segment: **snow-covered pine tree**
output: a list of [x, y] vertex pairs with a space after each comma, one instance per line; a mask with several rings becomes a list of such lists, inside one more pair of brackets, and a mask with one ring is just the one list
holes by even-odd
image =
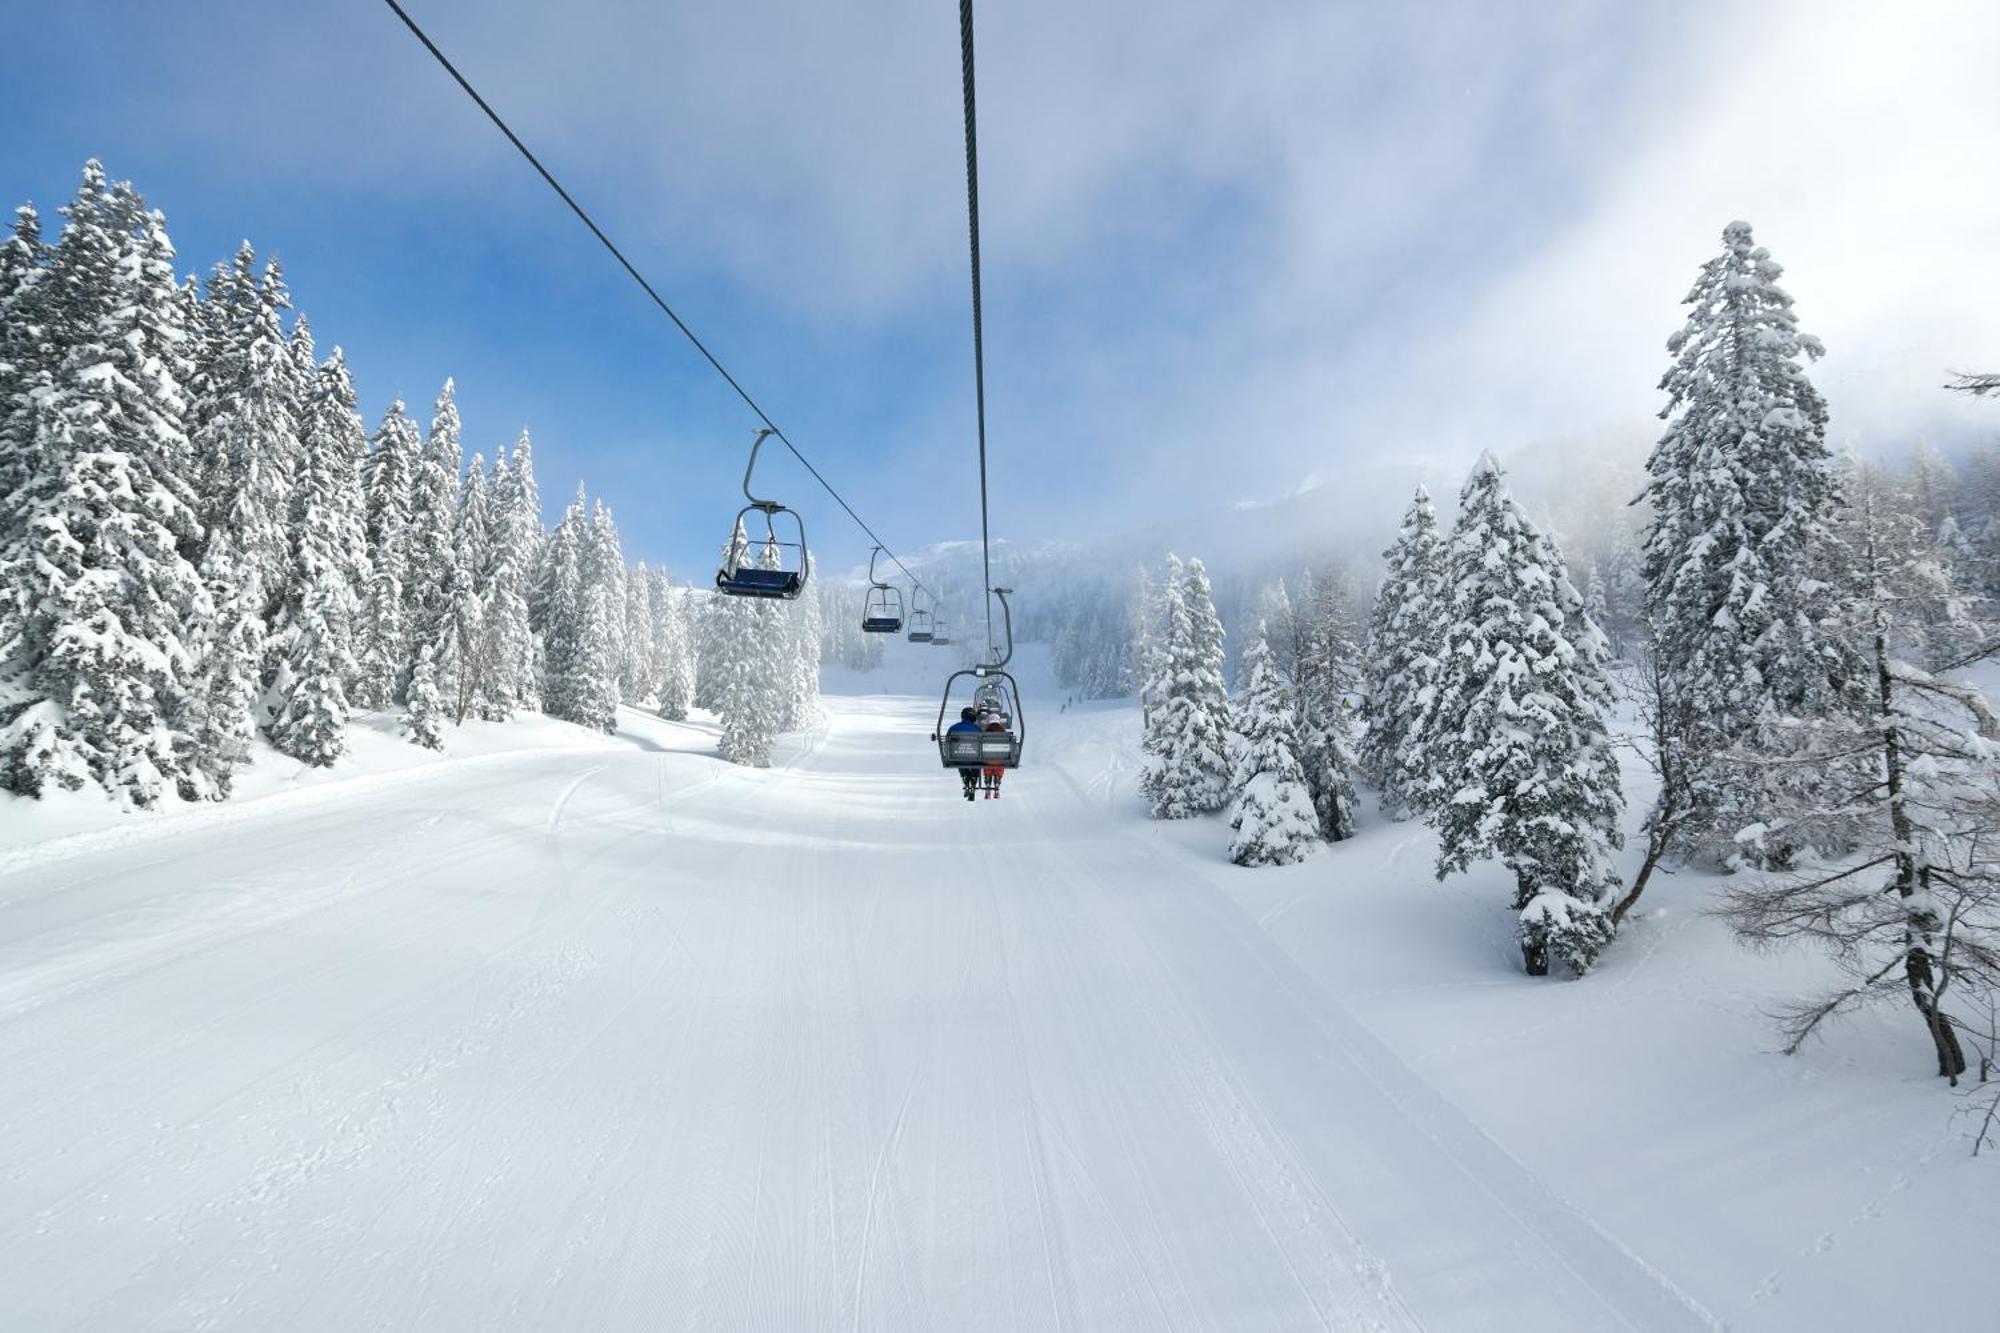
[[273, 623], [268, 658], [276, 665], [265, 695], [274, 709], [268, 729], [274, 747], [312, 766], [331, 766], [346, 751], [345, 727], [351, 709], [346, 689], [359, 670], [352, 653], [360, 599], [349, 581], [355, 536], [363, 521], [353, 462], [360, 426], [344, 361], [337, 352], [313, 371], [298, 423], [304, 453], [293, 494], [290, 561], [283, 598]]
[[204, 361], [193, 411], [193, 444], [201, 480], [199, 501], [210, 538], [225, 525], [233, 529], [234, 556], [240, 566], [254, 574], [265, 602], [258, 613], [268, 619], [287, 595], [285, 584], [291, 557], [292, 492], [300, 464], [299, 413], [305, 388], [283, 320], [290, 301], [279, 265], [272, 259], [258, 272], [255, 255], [246, 241], [230, 264], [218, 267], [210, 282], [201, 342]]
[[541, 531], [528, 439], [524, 432], [510, 461], [503, 453], [495, 459], [492, 489], [491, 551], [480, 615], [485, 670], [479, 705], [481, 716], [500, 721], [517, 709], [534, 711], [541, 708], [534, 633], [531, 627], [528, 593], [540, 555]]
[[655, 617], [652, 602], [654, 582], [644, 560], [626, 573], [624, 606], [626, 655], [620, 683], [621, 697], [637, 706], [657, 707], [658, 662], [655, 650], [654, 633]]
[[1903, 470], [1906, 484], [1900, 488], [1906, 498], [1905, 505], [1925, 534], [1935, 534], [1947, 518], [1956, 512], [1959, 500], [1960, 479], [1952, 464], [1929, 442], [1918, 442], [1909, 448]]
[[544, 545], [540, 572], [536, 581], [543, 618], [539, 631], [543, 649], [542, 709], [550, 715], [573, 721], [582, 721], [585, 706], [577, 662], [585, 608], [586, 584], [583, 575], [584, 546], [588, 535], [581, 486], [576, 500], [569, 506]]
[[610, 672], [610, 685], [615, 701], [628, 652], [626, 633], [627, 572], [621, 544], [610, 509], [599, 499], [593, 506], [589, 532], [584, 545], [584, 578], [586, 583], [602, 586], [605, 591], [609, 616], [605, 646], [607, 667]]
[[1925, 641], [1957, 596], [1914, 514], [1890, 509], [1865, 492], [1837, 524], [1852, 593], [1841, 610], [1840, 629], [1864, 642], [1875, 680], [1866, 706], [1824, 722], [1842, 747], [1873, 750], [1872, 783], [1838, 809], [1814, 801], [1783, 811], [1804, 846], [1826, 842], [1809, 828], [1815, 821], [1836, 820], [1853, 852], [1828, 866], [1748, 877], [1728, 893], [1724, 913], [1741, 935], [1756, 943], [1804, 941], [1832, 955], [1843, 979], [1839, 985], [1783, 1014], [1788, 1051], [1795, 1051], [1829, 1018], [1865, 1004], [1911, 1002], [1940, 1075], [1956, 1081], [1969, 1064], [1959, 1034], [2000, 995], [2000, 865], [1991, 854], [2000, 836], [2000, 714], [1969, 681], [1912, 665], [1927, 656]]
[[1360, 634], [1352, 609], [1354, 600], [1345, 581], [1330, 570], [1321, 570], [1305, 579], [1302, 606], [1292, 611], [1292, 687], [1298, 756], [1322, 840], [1343, 841], [1356, 833], [1358, 809], [1353, 776], [1358, 765], [1351, 733], [1349, 700], [1360, 688], [1357, 644]]
[[1154, 817], [1166, 819], [1186, 818], [1222, 809], [1226, 802], [1230, 775], [1228, 756], [1228, 702], [1223, 680], [1223, 630], [1214, 608], [1210, 583], [1200, 559], [1188, 561], [1167, 637], [1171, 658], [1164, 700], [1158, 712], [1158, 744], [1150, 786]]
[[456, 725], [461, 725], [491, 693], [485, 681], [492, 667], [488, 657], [489, 642], [483, 619], [493, 558], [493, 516], [484, 457], [475, 452], [462, 480], [456, 510], [449, 577], [443, 581], [447, 596], [447, 611], [439, 626], [438, 671], [440, 689]]
[[692, 674], [684, 615], [680, 604], [684, 598], [662, 567], [648, 569], [650, 621], [648, 631], [654, 668], [651, 689], [659, 715], [669, 720], [685, 720], [692, 696]]
[[782, 729], [782, 716], [788, 686], [780, 608], [761, 600], [719, 597], [709, 613], [716, 621], [714, 674], [716, 694], [715, 709], [722, 724], [720, 752], [727, 761], [744, 766], [767, 767], [773, 742]]
[[1690, 825], [1702, 860], [1786, 865], [1797, 848], [1761, 838], [1775, 810], [1813, 801], [1836, 787], [1852, 790], [1854, 773], [1838, 761], [1771, 763], [1812, 740], [1811, 722], [1850, 707], [1866, 675], [1850, 646], [1825, 632], [1833, 590], [1819, 576], [1828, 518], [1837, 502], [1835, 470], [1825, 443], [1826, 405], [1806, 375], [1805, 363], [1824, 354], [1818, 340], [1799, 332], [1791, 297], [1777, 284], [1783, 269], [1754, 241], [1749, 223], [1733, 222], [1723, 232], [1723, 252], [1705, 263], [1687, 299], [1689, 319], [1667, 342], [1676, 360], [1663, 379], [1668, 427], [1647, 461], [1652, 522], [1644, 540], [1647, 607], [1669, 688], [1688, 691], [1695, 731], [1687, 740], [1700, 772], [1695, 782], [1696, 810]]
[[1467, 481], [1443, 559], [1450, 617], [1433, 687], [1448, 727], [1435, 727], [1423, 749], [1423, 802], [1440, 834], [1437, 877], [1464, 870], [1475, 860], [1497, 857], [1515, 874], [1520, 946], [1528, 973], [1544, 974], [1553, 956], [1583, 974], [1610, 938], [1609, 898], [1619, 883], [1610, 855], [1621, 844], [1619, 775], [1604, 716], [1612, 699], [1604, 668], [1608, 646], [1587, 616], [1558, 549], [1511, 499], [1497, 461], [1485, 453]]
[[[1593, 561], [1588, 567], [1583, 595], [1585, 612], [1593, 624], [1603, 631], [1609, 617], [1607, 585], [1597, 564]], [[1611, 641], [1606, 633], [1607, 644]]]
[[1633, 661], [1651, 636], [1641, 623], [1645, 618], [1646, 589], [1641, 552], [1629, 525], [1621, 518], [1614, 524], [1605, 574], [1607, 620], [1599, 625], [1610, 641], [1614, 656], [1621, 660]]
[[124, 802], [147, 807], [178, 782], [194, 746], [188, 727], [195, 665], [181, 633], [211, 615], [199, 576], [184, 554], [200, 540], [200, 521], [188, 501], [185, 308], [173, 275], [174, 252], [163, 221], [127, 183], [106, 188], [100, 165], [92, 161], [51, 262], [52, 297], [65, 307], [50, 322], [68, 341], [45, 401], [36, 404], [35, 470], [17, 501], [24, 531], [0, 564], [0, 587], [28, 587], [25, 616], [10, 617], [0, 658], [19, 664], [0, 701], [0, 786], [35, 795], [51, 783], [71, 790], [93, 780]]
[[260, 611], [262, 591], [254, 566], [236, 551], [234, 527], [225, 524], [208, 540], [200, 566], [200, 577], [211, 601], [211, 616], [202, 631], [200, 657], [189, 711], [190, 759], [177, 783], [182, 798], [224, 800], [231, 794], [234, 772], [250, 763], [250, 747], [255, 734], [260, 670], [265, 650], [265, 626]]
[[[782, 723], [786, 731], [811, 725], [819, 718], [819, 664], [824, 626], [818, 598], [800, 598], [783, 606], [786, 625], [786, 702]], [[808, 582], [812, 581], [812, 569], [808, 568]]]
[[1165, 703], [1170, 694], [1174, 662], [1172, 644], [1176, 618], [1180, 615], [1184, 574], [1177, 556], [1167, 554], [1160, 579], [1152, 585], [1142, 615], [1144, 633], [1139, 653], [1141, 679], [1142, 751], [1149, 757], [1140, 777], [1141, 793], [1154, 800], [1154, 781], [1160, 769], [1155, 761], [1163, 748], [1165, 731]]
[[[52, 383], [55, 362], [48, 342], [49, 254], [41, 234], [40, 215], [32, 205], [17, 207], [11, 234], [0, 245], [0, 562], [18, 544], [25, 530], [24, 503], [29, 479], [36, 474], [34, 414], [30, 390]], [[4, 641], [11, 605], [20, 589], [0, 586], [0, 641]], [[4, 675], [5, 661], [0, 659], [0, 675]]]
[[410, 545], [411, 494], [421, 450], [420, 439], [399, 398], [391, 404], [375, 434], [364, 471], [366, 536], [369, 556], [370, 580], [363, 603], [355, 703], [364, 708], [387, 709], [400, 695], [405, 667], [413, 660], [406, 594]]
[[403, 621], [408, 631], [412, 660], [419, 646], [430, 646], [442, 693], [451, 696], [460, 664], [446, 624], [458, 614], [461, 590], [457, 585], [456, 536], [463, 464], [460, 420], [453, 381], [447, 377], [435, 402], [433, 419], [421, 445], [415, 449], [409, 484], [408, 522], [406, 531]]
[[1298, 760], [1294, 705], [1274, 663], [1265, 624], [1260, 622], [1242, 661], [1244, 685], [1232, 710], [1236, 739], [1230, 822], [1235, 831], [1230, 850], [1231, 861], [1248, 866], [1292, 864], [1303, 859], [1319, 846], [1318, 819]]
[[1422, 787], [1412, 779], [1431, 703], [1445, 609], [1441, 555], [1435, 509], [1425, 489], [1419, 486], [1393, 545], [1384, 554], [1387, 568], [1377, 594], [1369, 628], [1363, 687], [1364, 730], [1358, 746], [1361, 771], [1376, 785], [1381, 812], [1395, 820], [1422, 811]]
[[538, 601], [540, 593], [538, 574], [543, 565], [543, 548], [549, 535], [542, 522], [542, 510], [537, 479], [533, 464], [532, 443], [529, 432], [524, 428], [517, 440], [510, 465], [515, 491], [516, 506], [526, 516], [525, 535], [528, 545], [523, 566], [526, 576], [523, 592], [528, 608], [531, 634], [539, 636], [541, 632], [541, 608]]
[[438, 689], [436, 671], [428, 644], [419, 647], [412, 670], [402, 728], [410, 743], [434, 750], [444, 749], [443, 732], [445, 708]]
[[[743, 599], [710, 593], [701, 605], [695, 623], [696, 666], [694, 704], [698, 708], [720, 713], [725, 661], [733, 671], [740, 662], [740, 654], [731, 644], [742, 628], [734, 620], [734, 610]], [[740, 519], [723, 550], [722, 568], [735, 568], [749, 542]]]
[[693, 589], [675, 589], [662, 571], [658, 575], [664, 585], [656, 600], [663, 600], [668, 612], [664, 625], [665, 645], [662, 652], [661, 715], [670, 720], [685, 720], [694, 704], [696, 676], [696, 599]]
[[582, 596], [582, 614], [568, 659], [569, 679], [565, 682], [564, 695], [573, 702], [568, 721], [607, 733], [615, 732], [619, 702], [616, 673], [612, 657], [612, 645], [622, 622], [622, 608], [615, 607], [613, 586], [601, 581], [584, 585]]

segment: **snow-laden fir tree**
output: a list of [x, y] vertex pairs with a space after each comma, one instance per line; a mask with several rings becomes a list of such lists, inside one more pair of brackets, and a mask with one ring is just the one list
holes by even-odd
[[608, 614], [605, 650], [614, 702], [628, 652], [626, 634], [627, 573], [621, 544], [610, 509], [599, 499], [593, 506], [589, 532], [584, 545], [583, 577], [587, 583], [605, 588]]
[[1725, 915], [1752, 943], [1803, 942], [1829, 953], [1839, 968], [1840, 983], [1783, 1014], [1789, 1050], [1795, 1050], [1830, 1018], [1869, 1003], [1911, 1003], [1938, 1073], [1955, 1081], [1969, 1066], [1962, 1039], [2000, 997], [2000, 764], [2000, 714], [1968, 680], [1915, 666], [1928, 655], [1924, 639], [1950, 618], [1957, 594], [1915, 514], [1890, 509], [1865, 492], [1837, 525], [1851, 594], [1842, 605], [1840, 629], [1864, 644], [1873, 678], [1866, 704], [1829, 722], [1843, 747], [1870, 752], [1872, 781], [1839, 808], [1806, 802], [1780, 812], [1803, 846], [1826, 842], [1810, 828], [1815, 821], [1837, 820], [1852, 849], [1830, 863], [1746, 878], [1726, 898]]
[[358, 671], [351, 649], [360, 604], [349, 578], [354, 534], [362, 525], [361, 500], [353, 467], [354, 450], [361, 428], [344, 360], [337, 352], [314, 371], [301, 409], [300, 428], [303, 455], [293, 494], [290, 561], [267, 655], [275, 665], [266, 693], [273, 710], [268, 729], [274, 747], [312, 766], [331, 766], [345, 751], [345, 726], [351, 709], [346, 689]]
[[1608, 619], [1609, 613], [1607, 585], [1597, 564], [1593, 561], [1588, 567], [1583, 591], [1585, 612], [1594, 624], [1602, 631]]
[[413, 656], [420, 646], [430, 646], [443, 690], [450, 692], [446, 683], [459, 666], [455, 660], [448, 665], [445, 657], [457, 655], [448, 643], [447, 621], [457, 614], [461, 590], [457, 584], [456, 535], [462, 468], [461, 423], [456, 405], [454, 382], [448, 378], [439, 392], [430, 426], [414, 457], [409, 484], [405, 551], [404, 614]]
[[1663, 379], [1668, 427], [1647, 461], [1652, 522], [1645, 539], [1646, 604], [1670, 688], [1687, 691], [1695, 731], [1686, 740], [1696, 778], [1695, 850], [1704, 860], [1785, 864], [1797, 848], [1761, 837], [1776, 811], [1852, 789], [1855, 773], [1829, 757], [1811, 760], [1812, 722], [1840, 712], [1855, 698], [1864, 674], [1851, 648], [1827, 630], [1832, 591], [1820, 576], [1828, 518], [1837, 502], [1835, 472], [1825, 441], [1826, 405], [1806, 375], [1806, 362], [1824, 353], [1818, 340], [1800, 333], [1791, 298], [1777, 282], [1783, 270], [1754, 240], [1748, 223], [1733, 222], [1723, 232], [1723, 252], [1705, 263], [1687, 298], [1689, 318], [1667, 343], [1676, 360]]
[[1210, 583], [1200, 559], [1189, 560], [1167, 634], [1168, 665], [1163, 698], [1157, 709], [1157, 743], [1149, 786], [1154, 817], [1165, 819], [1187, 818], [1220, 810], [1226, 805], [1230, 774], [1228, 755], [1228, 704], [1223, 678], [1223, 631], [1213, 605]]
[[1353, 782], [1358, 763], [1351, 732], [1349, 700], [1360, 691], [1359, 632], [1352, 609], [1353, 599], [1346, 582], [1330, 570], [1321, 570], [1304, 579], [1300, 606], [1291, 610], [1291, 690], [1296, 720], [1297, 753], [1322, 840], [1343, 841], [1356, 833], [1358, 805]]
[[1142, 750], [1148, 757], [1140, 779], [1141, 792], [1150, 800], [1154, 797], [1153, 782], [1158, 770], [1154, 760], [1161, 750], [1164, 733], [1164, 705], [1170, 692], [1173, 659], [1171, 644], [1176, 618], [1180, 613], [1184, 573], [1176, 555], [1167, 554], [1160, 579], [1142, 590], [1143, 604], [1141, 614], [1142, 635], [1137, 654], [1140, 667], [1140, 697], [1142, 724]]
[[[16, 209], [12, 231], [0, 245], [0, 560], [20, 540], [26, 522], [21, 510], [28, 479], [36, 473], [33, 390], [51, 385], [55, 363], [49, 346], [49, 254], [41, 233], [40, 215], [31, 205]], [[0, 589], [0, 637], [9, 618], [8, 589]]]
[[1294, 705], [1274, 663], [1265, 625], [1261, 621], [1243, 658], [1243, 687], [1231, 711], [1236, 739], [1230, 822], [1235, 833], [1230, 850], [1231, 861], [1248, 866], [1293, 864], [1311, 854], [1319, 846], [1318, 821], [1298, 758]]
[[663, 568], [655, 567], [648, 570], [650, 620], [648, 635], [651, 644], [650, 655], [654, 665], [651, 692], [658, 715], [671, 720], [684, 720], [692, 699], [692, 671], [688, 660], [689, 646], [684, 638], [685, 624], [680, 603], [683, 597]]
[[[712, 625], [704, 643], [713, 656], [706, 673], [713, 682], [716, 709], [722, 724], [720, 752], [732, 764], [768, 767], [772, 744], [781, 730], [791, 684], [782, 608], [764, 599], [716, 597], [706, 616]], [[733, 560], [748, 541], [739, 524], [724, 558]], [[765, 567], [776, 566], [776, 551], [766, 550]]]
[[355, 700], [362, 708], [388, 708], [399, 696], [404, 668], [413, 660], [406, 594], [410, 545], [411, 496], [422, 444], [400, 398], [391, 404], [373, 438], [364, 471], [366, 521], [370, 582], [363, 599], [361, 638], [356, 655], [359, 666]]
[[272, 259], [258, 272], [254, 253], [245, 242], [230, 264], [218, 266], [210, 281], [208, 298], [203, 302], [202, 366], [193, 411], [193, 446], [199, 470], [201, 515], [211, 538], [220, 528], [232, 528], [236, 560], [255, 575], [265, 601], [258, 614], [268, 617], [285, 597], [291, 547], [292, 494], [303, 453], [299, 435], [299, 414], [306, 390], [282, 319], [290, 303], [279, 265]]
[[590, 582], [583, 589], [582, 612], [568, 662], [569, 677], [562, 692], [573, 702], [568, 720], [605, 733], [615, 732], [619, 704], [617, 674], [612, 655], [614, 642], [619, 636], [623, 612], [614, 602], [614, 585], [604, 582]]
[[490, 554], [480, 612], [483, 672], [479, 706], [482, 716], [500, 721], [516, 710], [536, 711], [542, 706], [528, 593], [540, 557], [541, 530], [528, 436], [522, 434], [510, 459], [504, 454], [496, 458], [491, 493]]
[[637, 706], [657, 707], [658, 664], [655, 649], [654, 630], [655, 618], [652, 600], [655, 586], [648, 566], [642, 561], [627, 574], [624, 606], [626, 655], [620, 682], [621, 696]]
[[429, 646], [419, 648], [412, 670], [407, 696], [407, 705], [401, 726], [406, 737], [412, 744], [438, 751], [444, 749], [443, 728], [446, 719], [445, 706], [438, 690], [436, 671]]
[[685, 720], [694, 704], [696, 671], [695, 650], [697, 632], [696, 619], [696, 598], [692, 590], [676, 589], [663, 571], [655, 571], [661, 586], [656, 592], [656, 604], [664, 613], [660, 629], [660, 714], [670, 720]]
[[225, 799], [230, 795], [235, 772], [250, 763], [251, 745], [256, 732], [260, 665], [264, 659], [266, 635], [261, 613], [262, 589], [253, 564], [237, 553], [233, 526], [223, 526], [209, 539], [200, 564], [200, 577], [210, 599], [211, 615], [201, 630], [199, 660], [188, 710], [191, 756], [178, 784], [183, 799]]
[[1439, 879], [1486, 858], [1498, 858], [1514, 873], [1520, 944], [1528, 973], [1545, 974], [1552, 957], [1583, 974], [1610, 938], [1609, 899], [1619, 883], [1610, 853], [1621, 844], [1619, 777], [1604, 717], [1612, 699], [1605, 673], [1606, 643], [1586, 615], [1560, 552], [1513, 501], [1496, 460], [1484, 454], [1461, 492], [1460, 510], [1443, 554], [1449, 618], [1434, 683], [1440, 720], [1423, 749], [1423, 805], [1440, 834]]
[[695, 674], [694, 707], [715, 712], [720, 707], [721, 680], [717, 668], [724, 658], [725, 642], [735, 631], [729, 617], [730, 605], [741, 600], [718, 594], [706, 594], [695, 617]]
[[1370, 620], [1363, 687], [1364, 730], [1359, 745], [1360, 770], [1375, 784], [1382, 813], [1400, 820], [1423, 809], [1421, 788], [1413, 780], [1413, 766], [1424, 741], [1423, 725], [1432, 712], [1433, 682], [1445, 612], [1441, 556], [1435, 509], [1426, 491], [1419, 486], [1396, 539], [1384, 555], [1387, 566]]
[[461, 483], [454, 528], [450, 573], [443, 583], [447, 597], [447, 610], [438, 627], [437, 659], [439, 687], [456, 725], [462, 725], [492, 693], [485, 681], [492, 667], [488, 657], [489, 642], [483, 619], [492, 561], [493, 515], [484, 456], [475, 452]]
[[[784, 616], [788, 633], [784, 648], [788, 668], [786, 702], [782, 724], [784, 729], [791, 730], [811, 725], [819, 719], [819, 665], [824, 625], [817, 597], [803, 598], [784, 604]], [[807, 578], [810, 582], [812, 571], [809, 565]]]
[[1614, 656], [1621, 660], [1633, 660], [1651, 636], [1641, 623], [1645, 618], [1646, 592], [1642, 555], [1630, 527], [1621, 517], [1614, 525], [1605, 570], [1606, 620], [1599, 624], [1610, 642]]
[[542, 550], [542, 565], [536, 581], [543, 619], [539, 630], [544, 652], [542, 694], [544, 710], [553, 716], [580, 722], [585, 708], [578, 657], [585, 608], [584, 553], [587, 529], [582, 488], [551, 533]]
[[27, 794], [94, 781], [128, 804], [150, 806], [186, 772], [194, 744], [186, 726], [195, 666], [182, 631], [210, 617], [205, 591], [187, 555], [202, 533], [184, 474], [192, 459], [185, 432], [185, 308], [173, 276], [173, 250], [162, 220], [127, 183], [106, 188], [100, 166], [92, 162], [50, 265], [55, 298], [66, 305], [59, 322], [75, 340], [65, 350], [45, 402], [37, 405], [35, 470], [17, 501], [24, 530], [0, 566], [0, 587], [27, 588], [26, 614], [9, 620], [0, 658], [20, 664], [0, 700], [0, 785]]

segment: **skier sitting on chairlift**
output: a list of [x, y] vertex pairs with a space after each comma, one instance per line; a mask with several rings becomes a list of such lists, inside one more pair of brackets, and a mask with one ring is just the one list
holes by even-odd
[[[978, 720], [978, 715], [973, 707], [967, 706], [961, 710], [961, 720], [948, 728], [948, 733], [979, 733], [982, 729]], [[974, 800], [980, 777], [980, 770], [972, 766], [958, 769], [962, 779], [964, 799], [969, 802]]]
[[[1001, 780], [1005, 771], [1004, 766], [993, 765], [983, 768], [984, 784], [987, 799], [998, 799]], [[987, 719], [983, 731], [991, 733], [996, 732], [1004, 733], [1009, 730], [1008, 720], [1004, 714], [993, 712], [985, 715]]]

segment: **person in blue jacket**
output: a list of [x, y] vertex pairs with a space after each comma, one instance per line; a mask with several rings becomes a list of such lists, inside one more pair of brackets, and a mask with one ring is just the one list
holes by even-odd
[[[961, 720], [947, 729], [947, 734], [979, 734], [981, 730], [975, 708], [968, 706], [961, 710]], [[959, 769], [963, 784], [964, 799], [973, 802], [980, 778], [980, 770], [976, 767], [964, 767]]]

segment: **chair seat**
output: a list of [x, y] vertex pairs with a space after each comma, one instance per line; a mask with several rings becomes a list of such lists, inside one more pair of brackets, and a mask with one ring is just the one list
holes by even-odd
[[902, 623], [900, 619], [888, 617], [871, 617], [863, 619], [862, 628], [865, 633], [898, 633], [902, 627]]
[[797, 597], [803, 585], [803, 580], [799, 571], [762, 568], [753, 566], [717, 572], [716, 587], [725, 594], [754, 597], [791, 599]]
[[1014, 732], [953, 733], [948, 731], [941, 737], [940, 750], [943, 765], [948, 768], [993, 767], [1013, 768], [1018, 766], [1020, 757], [1020, 740]]

